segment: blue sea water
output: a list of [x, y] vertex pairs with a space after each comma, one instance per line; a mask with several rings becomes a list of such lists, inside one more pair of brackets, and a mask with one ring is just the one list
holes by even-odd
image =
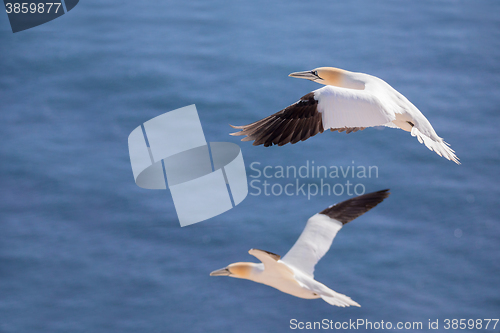
[[[290, 319], [309, 323], [325, 319], [341, 322], [362, 319], [374, 322], [422, 322], [426, 332], [429, 320], [438, 321], [442, 332], [446, 319], [471, 319], [500, 318], [500, 223], [499, 219], [500, 111], [500, 2], [491, 0], [479, 1], [296, 1], [157, 1], [151, 2], [82, 0], [71, 12], [42, 26], [12, 34], [6, 14], [0, 18], [0, 332], [291, 332]], [[380, 205], [341, 230], [327, 254], [316, 267], [316, 279], [361, 303], [361, 308], [336, 308], [320, 300], [303, 300], [246, 280], [210, 277], [209, 272], [237, 261], [256, 261], [246, 252], [254, 247], [284, 255], [293, 244], [310, 216], [334, 203], [347, 199], [349, 195], [255, 195], [255, 188], [238, 207], [202, 223], [181, 228], [169, 192], [145, 190], [135, 186], [128, 156], [127, 137], [134, 128], [155, 116], [191, 104], [197, 106], [207, 140], [237, 142], [242, 150], [250, 181], [258, 178], [255, 168], [311, 165], [331, 167], [376, 166], [379, 174], [370, 178], [326, 179], [332, 184], [350, 181], [372, 191], [390, 187], [392, 195]], [[230, 124], [247, 124], [282, 109], [319, 85], [287, 77], [288, 73], [331, 65], [381, 77], [403, 94], [421, 110], [461, 159], [460, 167], [430, 151], [403, 130], [373, 128], [351, 134], [328, 132], [292, 146], [263, 148], [230, 136]], [[285, 185], [297, 180], [269, 178], [269, 183]], [[320, 184], [318, 177], [299, 180], [307, 184]]]

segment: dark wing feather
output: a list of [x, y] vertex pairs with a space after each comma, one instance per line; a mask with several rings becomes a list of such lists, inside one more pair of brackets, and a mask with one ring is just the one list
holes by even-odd
[[386, 198], [388, 197], [390, 193], [388, 189], [376, 192], [365, 194], [342, 202], [334, 205], [320, 212], [319, 214], [324, 214], [331, 218], [341, 222], [344, 225], [370, 210], [371, 209], [376, 206]]
[[232, 126], [233, 128], [240, 129], [240, 132], [232, 133], [231, 135], [244, 135], [248, 136], [242, 140], [247, 141], [255, 140], [253, 145], [259, 145], [270, 146], [275, 144], [281, 146], [288, 143], [294, 143], [305, 140], [310, 137], [323, 132], [322, 115], [317, 110], [317, 105], [318, 101], [314, 99], [314, 93], [311, 92], [303, 97], [297, 102], [278, 112], [268, 117], [248, 125], [240, 126]]
[[340, 133], [345, 131], [348, 134], [352, 132], [357, 132], [359, 130], [363, 130], [367, 127], [344, 127], [342, 128], [332, 128], [329, 130], [334, 131], [338, 131]]

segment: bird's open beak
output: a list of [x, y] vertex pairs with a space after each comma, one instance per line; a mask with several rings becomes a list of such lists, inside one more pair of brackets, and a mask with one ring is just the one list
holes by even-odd
[[223, 268], [218, 270], [217, 270], [210, 273], [210, 276], [228, 276], [232, 273], [227, 268]]
[[305, 71], [301, 72], [295, 72], [288, 75], [291, 77], [306, 79], [313, 81], [318, 79], [322, 79], [313, 71]]

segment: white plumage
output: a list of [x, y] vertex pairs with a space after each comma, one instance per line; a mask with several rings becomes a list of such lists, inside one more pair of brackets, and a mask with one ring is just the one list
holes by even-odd
[[328, 85], [313, 92], [318, 104], [317, 109], [322, 115], [324, 129], [364, 127], [376, 126], [391, 122], [396, 119], [394, 112], [384, 106], [380, 100], [370, 92], [365, 90], [358, 90], [343, 88]]

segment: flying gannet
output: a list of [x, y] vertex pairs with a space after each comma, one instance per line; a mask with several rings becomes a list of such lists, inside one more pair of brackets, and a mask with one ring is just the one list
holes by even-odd
[[252, 249], [248, 252], [263, 263], [240, 262], [231, 264], [224, 268], [211, 272], [210, 276], [228, 276], [243, 279], [247, 279], [273, 287], [283, 292], [300, 298], [309, 299], [321, 298], [331, 305], [335, 305], [340, 307], [360, 305], [347, 296], [336, 292], [314, 279], [314, 269], [316, 264], [328, 251], [336, 234], [344, 225], [373, 208], [389, 196], [389, 190], [382, 190], [353, 198], [329, 207], [309, 218], [305, 228], [296, 242], [286, 255], [282, 258], [278, 255], [264, 250]]
[[330, 67], [323, 67], [308, 71], [292, 73], [288, 76], [306, 79], [326, 85], [302, 97], [299, 101], [272, 115], [251, 124], [242, 126], [230, 126], [242, 130], [231, 135], [247, 135], [241, 141], [248, 141], [255, 140], [253, 145], [265, 145], [263, 146], [294, 144], [327, 130], [351, 133], [373, 126], [384, 126], [402, 129], [409, 132], [432, 151], [460, 165], [459, 160], [447, 143], [440, 137], [436, 133], [429, 121], [410, 101], [384, 81], [376, 77], [362, 73], [357, 73]]

